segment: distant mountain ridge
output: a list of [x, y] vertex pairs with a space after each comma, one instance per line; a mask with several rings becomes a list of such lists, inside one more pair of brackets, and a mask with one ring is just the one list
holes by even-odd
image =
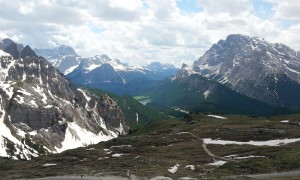
[[59, 47], [51, 49], [39, 49], [35, 48], [34, 51], [40, 56], [42, 56], [55, 67], [65, 74], [67, 74], [71, 72], [77, 67], [80, 62], [82, 58], [78, 55], [76, 53], [74, 49], [70, 47], [63, 45], [59, 46]]
[[58, 71], [42, 57], [37, 56], [33, 50], [28, 46], [24, 47], [10, 40], [1, 40], [0, 45], [0, 123], [0, 156], [9, 157], [15, 159], [27, 159], [51, 152], [61, 152], [65, 150], [82, 146], [117, 137], [120, 134], [126, 134], [129, 130], [128, 122], [126, 118], [116, 102], [106, 95], [98, 97], [87, 92], [81, 89], [77, 89], [63, 74]]
[[[35, 49], [36, 53], [43, 56], [57, 68], [71, 79], [72, 79], [74, 83], [92, 88], [99, 88], [113, 92], [121, 95], [126, 94], [135, 95], [144, 89], [150, 88], [157, 82], [175, 74], [178, 68], [170, 64], [162, 64], [158, 62], [153, 62], [143, 67], [135, 66], [131, 66], [116, 59], [112, 59], [107, 55], [98, 55], [88, 58], [83, 58], [77, 55], [71, 47], [66, 48], [66, 46], [61, 46], [54, 49]], [[65, 50], [61, 52], [60, 49]]]

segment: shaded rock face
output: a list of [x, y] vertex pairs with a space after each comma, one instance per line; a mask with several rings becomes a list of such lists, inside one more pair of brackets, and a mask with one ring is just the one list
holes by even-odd
[[30, 48], [31, 47], [27, 45], [27, 46], [24, 47], [20, 53], [20, 56], [18, 57], [23, 58], [28, 56], [29, 57], [36, 57], [36, 55], [34, 51]]
[[16, 59], [19, 57], [19, 52], [17, 48], [17, 44], [16, 43], [12, 43], [10, 44], [6, 47], [5, 47], [4, 51], [12, 55], [13, 58]]
[[18, 58], [20, 53], [23, 48], [24, 48], [22, 44], [18, 44], [11, 40], [12, 39], [7, 38], [0, 41], [0, 49], [4, 50], [3, 51], [8, 53], [12, 55], [14, 59], [17, 59]]
[[105, 96], [101, 96], [98, 101], [98, 105], [97, 108], [101, 115], [102, 113], [104, 116], [103, 118], [108, 122], [110, 122], [106, 124], [109, 126], [117, 127], [121, 125], [120, 124], [124, 125], [123, 130], [125, 130], [119, 133], [124, 134], [126, 134], [129, 130], [129, 125], [125, 118], [123, 114], [119, 109], [118, 104], [108, 96], [106, 94]]
[[[269, 104], [279, 106], [290, 108], [296, 110], [300, 110], [300, 98], [299, 103], [287, 104], [283, 97], [287, 98], [284, 94], [288, 92], [278, 91], [279, 85], [281, 81], [290, 81], [290, 84], [298, 84], [297, 87], [300, 86], [300, 58], [298, 52], [282, 44], [273, 44], [268, 42], [261, 38], [245, 36], [245, 35], [234, 34], [227, 37], [226, 40], [221, 40], [216, 44], [215, 44], [201, 57], [196, 61], [190, 69], [193, 73], [197, 73], [210, 79], [214, 79], [221, 83], [242, 94]], [[294, 93], [289, 96], [296, 98]], [[292, 88], [286, 86], [286, 90]]]
[[110, 84], [117, 84], [122, 85], [123, 83], [123, 81], [121, 77], [114, 69], [110, 64], [104, 64], [94, 69], [88, 73], [87, 74], [83, 72], [84, 71], [80, 68], [78, 68], [78, 71], [74, 71], [68, 75], [76, 84], [81, 84], [83, 85], [88, 84], [91, 82], [93, 82], [95, 84], [99, 84], [103, 83]]
[[23, 129], [25, 127], [19, 127], [22, 129], [26, 132], [27, 131], [29, 132], [33, 130], [38, 130], [42, 128], [46, 128], [51, 127], [58, 123], [58, 121], [62, 121], [62, 117], [60, 113], [57, 109], [52, 107], [52, 108], [47, 109], [43, 108], [33, 108], [27, 105], [17, 105], [15, 106], [10, 108], [8, 112], [9, 116], [10, 114], [10, 119], [13, 124], [24, 124], [28, 125]]
[[[28, 154], [26, 150], [27, 146], [22, 139], [26, 138], [28, 134], [32, 142], [40, 143], [51, 151], [58, 152], [69, 148], [73, 148], [113, 138], [120, 134], [125, 134], [129, 131], [129, 126], [125, 117], [114, 101], [108, 97], [99, 99], [89, 94], [83, 90], [78, 89], [67, 79], [43, 58], [36, 55], [28, 45], [21, 50], [20, 58], [16, 59], [11, 56], [0, 56], [0, 127], [4, 131], [0, 132], [0, 145], [6, 147], [8, 141], [12, 142], [18, 151], [12, 153], [7, 148], [7, 151], [0, 152], [0, 156], [7, 156], [28, 159], [32, 156], [38, 155], [38, 153]], [[6, 140], [1, 141], [1, 137]]]

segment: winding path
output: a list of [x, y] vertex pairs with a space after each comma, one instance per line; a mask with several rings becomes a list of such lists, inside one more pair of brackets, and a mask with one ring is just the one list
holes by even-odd
[[216, 159], [227, 161], [233, 161], [235, 160], [226, 158], [218, 156], [217, 156], [210, 151], [207, 147], [208, 146], [204, 143], [203, 139], [189, 132], [186, 133], [189, 134], [195, 138], [201, 141], [202, 141], [202, 146], [205, 152], [210, 156], [211, 156], [214, 161], [216, 161]]
[[[275, 178], [292, 177], [300, 177], [300, 170], [295, 170], [297, 171], [282, 172], [278, 172], [262, 174], [246, 175], [242, 175], [250, 178], [259, 179], [268, 179]], [[212, 157], [214, 161], [217, 159], [223, 160], [226, 161], [235, 161], [235, 160], [222, 157], [217, 156], [212, 153], [207, 147], [202, 138], [199, 137], [189, 132], [186, 133], [189, 134], [195, 138], [202, 141], [202, 146], [204, 150], [208, 155]]]

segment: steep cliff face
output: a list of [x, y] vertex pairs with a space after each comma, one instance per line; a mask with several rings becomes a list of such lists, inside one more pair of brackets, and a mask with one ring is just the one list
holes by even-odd
[[[29, 159], [34, 156], [49, 152], [58, 152], [77, 147], [110, 139], [116, 137], [120, 134], [126, 134], [129, 129], [128, 123], [122, 112], [118, 107], [115, 102], [108, 97], [98, 97], [92, 96], [83, 90], [77, 89], [67, 78], [41, 57], [36, 56], [29, 46], [23, 47], [20, 53], [15, 43], [11, 49], [6, 49], [0, 50], [0, 118], [0, 156], [6, 156], [18, 159]], [[10, 52], [14, 52], [14, 56], [11, 55]]]

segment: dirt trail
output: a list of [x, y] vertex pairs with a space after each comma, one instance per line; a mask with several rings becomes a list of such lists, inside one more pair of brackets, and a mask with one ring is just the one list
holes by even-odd
[[84, 176], [86, 175], [80, 176], [57, 176], [51, 177], [37, 178], [33, 180], [78, 180], [76, 179], [81, 180], [136, 180], [140, 179], [135, 176], [136, 175], [131, 174], [130, 177], [113, 176]]
[[214, 161], [216, 161], [216, 159], [227, 161], [235, 161], [232, 159], [230, 159], [222, 157], [217, 156], [212, 153], [207, 147], [202, 138], [199, 137], [189, 132], [186, 132], [195, 138], [201, 141], [202, 141], [202, 146], [205, 152], [210, 156], [211, 156]]
[[[262, 174], [248, 175], [244, 175], [244, 176], [256, 179], [270, 179], [274, 178], [289, 177], [299, 177], [300, 180], [300, 170], [296, 170], [298, 171], [283, 172]], [[207, 147], [202, 138], [199, 137], [189, 132], [186, 133], [189, 134], [195, 138], [202, 141], [202, 146], [204, 150], [208, 155], [212, 157], [214, 161], [217, 159], [223, 160], [226, 161], [235, 161], [232, 159], [230, 159], [222, 157], [217, 156], [212, 153]]]

